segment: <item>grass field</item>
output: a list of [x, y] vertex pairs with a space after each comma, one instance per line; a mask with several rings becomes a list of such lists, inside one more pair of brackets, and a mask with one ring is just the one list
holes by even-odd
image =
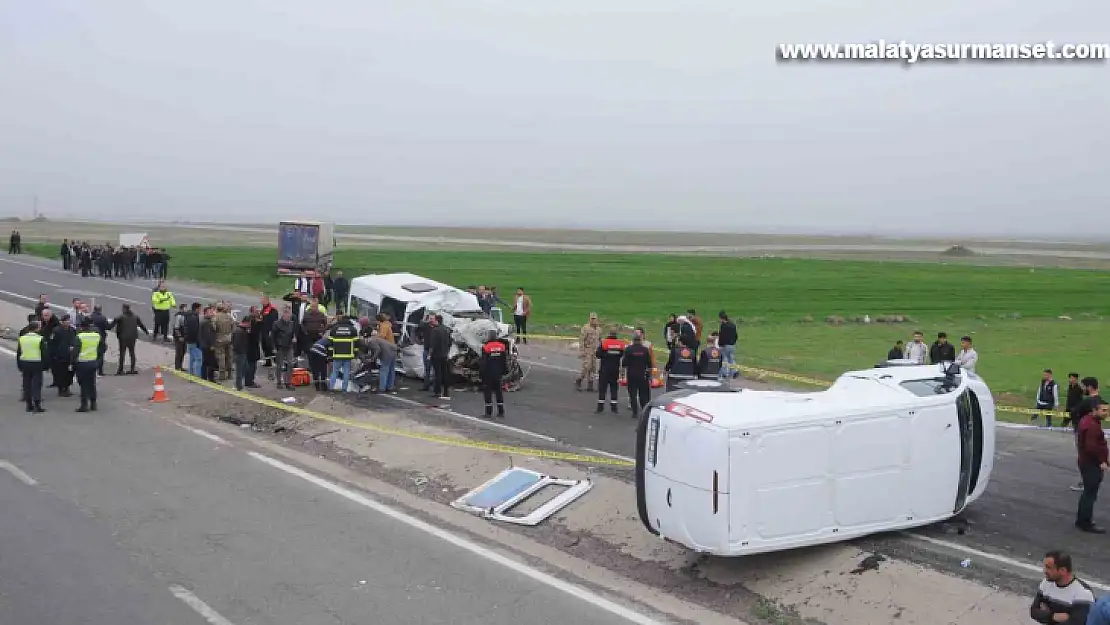
[[[1052, 367], [1062, 381], [1068, 370], [1110, 378], [1110, 321], [1110, 273], [1086, 270], [995, 267], [915, 263], [690, 257], [671, 255], [625, 254], [337, 250], [336, 266], [349, 276], [405, 270], [463, 287], [469, 284], [497, 285], [505, 298], [522, 285], [534, 299], [533, 332], [569, 333], [594, 310], [608, 323], [645, 324], [653, 340], [658, 340], [666, 314], [694, 307], [711, 328], [721, 308], [740, 321], [742, 363], [828, 379], [849, 368], [869, 367], [882, 358], [896, 339], [908, 340], [915, 329], [924, 331], [929, 342], [943, 329], [954, 341], [964, 334], [972, 335], [980, 355], [979, 371], [1005, 401], [1029, 406], [1043, 367]], [[171, 249], [170, 277], [279, 294], [289, 290], [292, 282], [275, 277], [276, 253], [272, 248], [182, 247]], [[908, 315], [913, 322], [830, 325], [824, 321], [827, 316]], [[27, 252], [55, 258], [56, 245], [24, 244]]]

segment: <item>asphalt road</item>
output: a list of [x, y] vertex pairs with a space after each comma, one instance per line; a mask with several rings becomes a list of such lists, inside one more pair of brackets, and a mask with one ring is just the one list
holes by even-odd
[[[1045, 550], [1062, 548], [1076, 554], [1082, 574], [1110, 584], [1110, 536], [1086, 535], [1072, 527], [1078, 495], [1067, 488], [1077, 481], [1071, 439], [1064, 433], [999, 428], [995, 469], [986, 495], [967, 511], [964, 533], [956, 533], [954, 525], [926, 529], [923, 534], [945, 544], [895, 538], [884, 542], [906, 557], [917, 558], [916, 551], [899, 547], [911, 544], [944, 553], [943, 561], [930, 555], [923, 560], [957, 568], [960, 559], [971, 558], [975, 570], [992, 569], [1009, 560], [1022, 564], [1022, 576], [1036, 576], [1035, 565]], [[571, 356], [533, 346], [522, 347], [523, 358], [533, 363], [522, 391], [506, 394], [508, 417], [501, 423], [578, 446], [624, 456], [634, 456], [634, 432], [622, 392], [620, 415], [594, 413], [597, 396], [573, 391], [576, 364]], [[76, 292], [96, 293], [111, 316], [124, 298], [147, 303], [152, 285], [144, 283], [125, 284], [93, 278], [83, 279], [61, 271], [58, 262], [23, 256], [13, 259], [0, 255], [0, 298], [29, 305], [38, 292], [45, 292], [55, 301], [69, 302]], [[170, 284], [181, 302], [197, 295], [208, 297], [222, 296], [244, 308], [254, 303], [242, 296], [204, 290], [188, 284]], [[455, 392], [449, 406], [455, 413], [475, 417], [483, 413], [480, 394]], [[419, 381], [407, 381], [408, 390], [400, 394], [411, 402], [436, 403], [429, 395], [417, 392]], [[1110, 510], [1102, 500], [1096, 507], [1096, 519], [1110, 527]], [[146, 322], [150, 317], [149, 305], [135, 307]], [[998, 560], [982, 555], [979, 551], [1003, 558]], [[389, 401], [377, 397], [372, 403]], [[1004, 568], [1015, 570], [1012, 562]]]
[[[0, 385], [0, 623], [80, 623], [88, 625], [117, 625], [125, 623], [320, 625], [342, 623], [447, 623], [502, 624], [570, 622], [611, 625], [630, 622], [603, 608], [411, 524], [375, 510], [234, 448], [200, 437], [175, 424], [141, 412], [109, 396], [102, 398], [98, 413], [74, 414], [75, 399], [49, 398], [45, 415], [25, 414], [18, 402], [18, 378], [9, 374]], [[3, 366], [15, 369], [11, 357], [5, 353]]]

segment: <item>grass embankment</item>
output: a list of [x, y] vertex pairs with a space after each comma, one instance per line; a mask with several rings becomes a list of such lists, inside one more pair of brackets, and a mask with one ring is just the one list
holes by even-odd
[[[1110, 273], [1084, 270], [987, 267], [917, 263], [828, 261], [793, 259], [748, 259], [635, 254], [390, 251], [337, 250], [336, 265], [348, 275], [408, 271], [462, 287], [471, 284], [497, 285], [507, 299], [519, 285], [525, 287], [535, 303], [531, 332], [570, 333], [594, 310], [607, 322], [644, 325], [657, 342], [666, 314], [694, 307], [712, 328], [718, 311], [724, 309], [740, 321], [742, 363], [830, 380], [846, 369], [873, 366], [898, 339], [909, 340], [913, 330], [921, 329], [930, 343], [938, 330], [946, 331], [955, 343], [963, 333], [972, 335], [981, 358], [978, 370], [1005, 402], [1030, 406], [1042, 368], [1052, 367], [1061, 381], [1070, 370], [1110, 379], [1110, 321]], [[276, 251], [264, 248], [186, 247], [171, 249], [171, 277], [277, 293], [289, 290], [288, 280], [275, 277]], [[913, 322], [829, 325], [825, 320], [831, 315], [846, 317], [905, 315]], [[27, 252], [54, 258], [58, 253], [55, 245], [28, 244]]]

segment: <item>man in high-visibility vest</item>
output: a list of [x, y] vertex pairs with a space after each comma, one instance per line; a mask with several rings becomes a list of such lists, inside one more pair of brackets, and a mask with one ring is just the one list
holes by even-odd
[[102, 339], [100, 333], [92, 327], [91, 320], [87, 317], [81, 320], [73, 351], [73, 356], [76, 376], [80, 389], [80, 405], [76, 412], [97, 411], [97, 377]]
[[156, 339], [160, 329], [163, 338], [163, 342], [170, 342], [169, 334], [170, 318], [171, 311], [176, 308], [176, 302], [173, 294], [167, 290], [164, 281], [159, 281], [158, 287], [153, 292], [151, 298], [151, 302], [154, 313], [154, 328], [152, 334], [152, 339]]
[[45, 412], [42, 406], [42, 398], [41, 394], [43, 381], [44, 359], [46, 355], [47, 345], [45, 337], [38, 333], [41, 322], [37, 320], [31, 324], [30, 331], [18, 337], [17, 354], [17, 365], [22, 374], [23, 384], [23, 393], [26, 403], [27, 412], [41, 413]]
[[330, 342], [333, 362], [328, 389], [334, 389], [338, 375], [342, 370], [343, 376], [343, 393], [347, 392], [351, 378], [351, 363], [357, 352], [356, 345], [359, 335], [359, 330], [346, 314], [340, 314], [336, 324], [330, 332]]

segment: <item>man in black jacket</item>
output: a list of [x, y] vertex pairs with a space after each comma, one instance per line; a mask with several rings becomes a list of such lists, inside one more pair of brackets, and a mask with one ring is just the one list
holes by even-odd
[[930, 363], [935, 364], [942, 362], [954, 362], [956, 358], [956, 353], [954, 345], [948, 342], [947, 335], [945, 332], [938, 332], [937, 339], [929, 348], [929, 355]]
[[720, 326], [718, 332], [717, 343], [722, 355], [722, 365], [719, 374], [719, 379], [736, 378], [739, 374], [739, 369], [736, 363], [735, 355], [738, 336], [736, 325], [729, 318], [723, 309], [719, 314]]
[[448, 358], [452, 344], [451, 330], [443, 325], [443, 319], [442, 315], [437, 314], [433, 319], [429, 332], [429, 336], [427, 345], [430, 350], [430, 359], [434, 372], [434, 395], [441, 399], [450, 399], [450, 391], [448, 375]]
[[624, 350], [621, 365], [625, 372], [630, 403], [632, 418], [638, 417], [641, 409], [651, 401], [650, 380], [650, 373], [652, 365], [652, 354], [650, 349], [643, 344], [643, 330], [637, 329], [634, 334], [632, 344]]
[[120, 352], [119, 359], [119, 364], [116, 375], [124, 375], [124, 362], [126, 353], [130, 353], [130, 368], [127, 374], [137, 374], [135, 348], [140, 328], [149, 338], [150, 333], [141, 320], [131, 309], [129, 304], [125, 303], [122, 307], [121, 315], [111, 321], [108, 330], [115, 329]]
[[72, 395], [70, 389], [73, 379], [71, 368], [72, 349], [76, 340], [76, 331], [72, 326], [70, 314], [66, 314], [62, 316], [60, 325], [55, 329], [49, 341], [49, 346], [52, 376], [60, 397], [68, 397]]
[[187, 349], [187, 345], [184, 338], [185, 322], [188, 315], [186, 304], [180, 303], [174, 317], [172, 327], [172, 333], [175, 350], [175, 369], [179, 371], [184, 371], [184, 360]]
[[336, 304], [336, 310], [346, 310], [348, 295], [350, 291], [350, 283], [341, 270], [337, 270], [335, 275], [332, 279], [332, 290], [334, 293]]
[[483, 345], [480, 359], [479, 372], [485, 405], [484, 417], [492, 419], [493, 411], [493, 399], [496, 398], [497, 416], [503, 419], [505, 415], [504, 400], [502, 389], [502, 380], [508, 369], [508, 347], [505, 342], [499, 339], [496, 331], [491, 330], [487, 336], [487, 340]]
[[200, 323], [201, 303], [194, 302], [184, 321], [183, 338], [186, 344], [189, 358], [189, 366], [188, 370], [190, 374], [198, 377], [202, 376], [203, 352], [200, 345]]
[[1079, 374], [1074, 372], [1068, 373], [1068, 384], [1066, 392], [1065, 416], [1062, 425], [1067, 428], [1072, 422], [1071, 414], [1075, 411], [1086, 396], [1086, 394], [1079, 382]]
[[275, 361], [275, 377], [278, 390], [284, 388], [290, 390], [296, 388], [291, 385], [291, 376], [293, 365], [293, 348], [297, 330], [296, 324], [292, 317], [291, 307], [287, 305], [283, 307], [280, 318], [271, 325], [270, 336], [274, 351]]
[[90, 327], [100, 335], [100, 342], [98, 347], [97, 376], [104, 376], [104, 357], [107, 349], [106, 338], [107, 333], [110, 323], [104, 315], [100, 305], [96, 305], [89, 317]]

